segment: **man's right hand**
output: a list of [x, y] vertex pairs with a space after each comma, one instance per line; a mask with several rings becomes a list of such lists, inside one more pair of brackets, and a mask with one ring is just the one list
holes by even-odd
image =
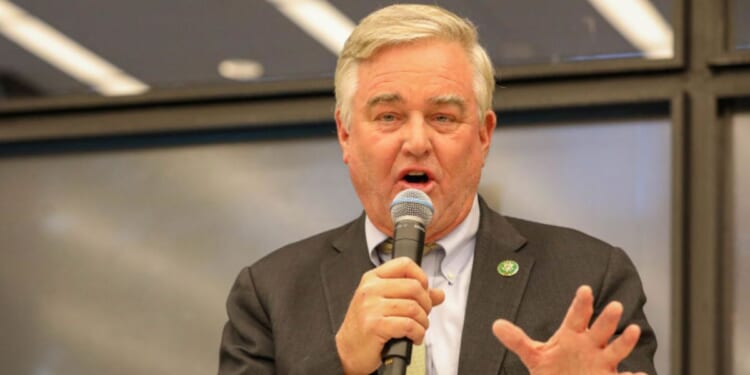
[[336, 335], [336, 346], [345, 373], [350, 375], [357, 374], [369, 374], [376, 371], [381, 363], [381, 353], [384, 346], [390, 339], [406, 337], [420, 344], [429, 325], [428, 315], [433, 306], [441, 304], [445, 298], [444, 291], [437, 289], [429, 289], [427, 277], [419, 266], [409, 258], [401, 257], [387, 262], [363, 275], [351, 301], [342, 325]]

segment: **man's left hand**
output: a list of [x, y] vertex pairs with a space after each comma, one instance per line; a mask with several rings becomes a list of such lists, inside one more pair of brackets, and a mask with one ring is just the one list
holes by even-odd
[[[617, 369], [618, 364], [629, 355], [637, 343], [640, 335], [640, 328], [636, 325], [630, 325], [616, 338], [610, 342], [616, 330], [623, 311], [623, 306], [618, 302], [610, 302], [589, 329], [589, 323], [593, 314], [593, 294], [589, 286], [580, 286], [561, 325], [553, 336], [547, 342], [541, 342], [530, 339], [521, 329], [512, 323], [502, 319], [495, 321], [493, 328], [494, 334], [507, 348], [515, 353], [533, 375], [541, 375], [552, 374], [556, 375], [577, 374], [607, 375], [618, 374]], [[620, 375], [634, 374], [625, 371]]]

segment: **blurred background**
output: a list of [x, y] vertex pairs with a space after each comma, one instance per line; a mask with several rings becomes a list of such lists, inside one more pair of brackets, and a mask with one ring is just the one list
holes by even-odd
[[[369, 12], [392, 1], [292, 0], [70, 1], [0, 0], [0, 262], [0, 361], [4, 374], [215, 374], [227, 292], [240, 269], [282, 245], [352, 220], [362, 213], [334, 136], [332, 76], [337, 54], [354, 25]], [[750, 230], [750, 24], [750, 2], [743, 0], [616, 0], [432, 1], [472, 20], [499, 73], [495, 102], [499, 123], [479, 191], [491, 205], [507, 215], [576, 228], [625, 249], [639, 269], [649, 300], [645, 308], [659, 340], [656, 362], [660, 374], [750, 374], [750, 291]]]

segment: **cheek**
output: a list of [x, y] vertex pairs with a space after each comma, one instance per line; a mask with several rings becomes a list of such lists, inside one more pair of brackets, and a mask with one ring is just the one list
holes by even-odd
[[358, 157], [361, 161], [361, 162], [377, 168], [381, 168], [392, 164], [399, 151], [398, 142], [394, 139], [387, 137], [377, 136], [373, 136], [358, 144]]
[[450, 165], [446, 165], [447, 172], [455, 176], [461, 184], [473, 184], [477, 177], [481, 172], [482, 167], [484, 164], [484, 156], [479, 144], [470, 144], [466, 147], [454, 148], [448, 158], [452, 161]]
[[348, 152], [344, 156], [345, 161], [349, 166], [350, 168], [355, 169], [360, 175], [368, 175], [379, 174], [385, 163], [385, 157], [382, 151], [372, 143], [366, 143], [359, 142]]

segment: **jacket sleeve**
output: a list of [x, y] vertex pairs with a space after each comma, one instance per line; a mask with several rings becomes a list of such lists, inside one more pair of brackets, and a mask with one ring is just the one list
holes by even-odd
[[250, 269], [245, 267], [239, 274], [231, 290], [226, 304], [228, 319], [223, 331], [220, 348], [219, 365], [219, 375], [257, 374], [258, 375], [275, 374], [274, 363], [274, 348], [273, 337], [269, 318], [258, 298], [253, 281]]
[[637, 345], [628, 357], [619, 364], [619, 371], [641, 371], [652, 375], [656, 374], [653, 360], [657, 345], [655, 334], [644, 314], [643, 307], [646, 302], [646, 298], [640, 279], [633, 263], [621, 249], [615, 248], [611, 253], [607, 266], [607, 270], [600, 291], [595, 291], [596, 303], [595, 309], [596, 315], [603, 310], [607, 303], [611, 301], [620, 301], [623, 306], [623, 314], [616, 332], [616, 336], [620, 335], [629, 324], [637, 324], [641, 329], [641, 334]]
[[[273, 310], [264, 305], [262, 294], [258, 289], [258, 285], [253, 276], [252, 268], [245, 268], [239, 274], [229, 294], [227, 305], [228, 320], [223, 331], [220, 348], [219, 365], [219, 375], [260, 375], [283, 374], [297, 375], [310, 374], [344, 374], [336, 349], [333, 337], [327, 330], [319, 332], [319, 337], [311, 342], [302, 342], [293, 338], [284, 341], [274, 336], [274, 319], [284, 321], [284, 317], [275, 317], [268, 312]], [[285, 327], [293, 332], [295, 327]], [[285, 324], [294, 324], [287, 320]]]

